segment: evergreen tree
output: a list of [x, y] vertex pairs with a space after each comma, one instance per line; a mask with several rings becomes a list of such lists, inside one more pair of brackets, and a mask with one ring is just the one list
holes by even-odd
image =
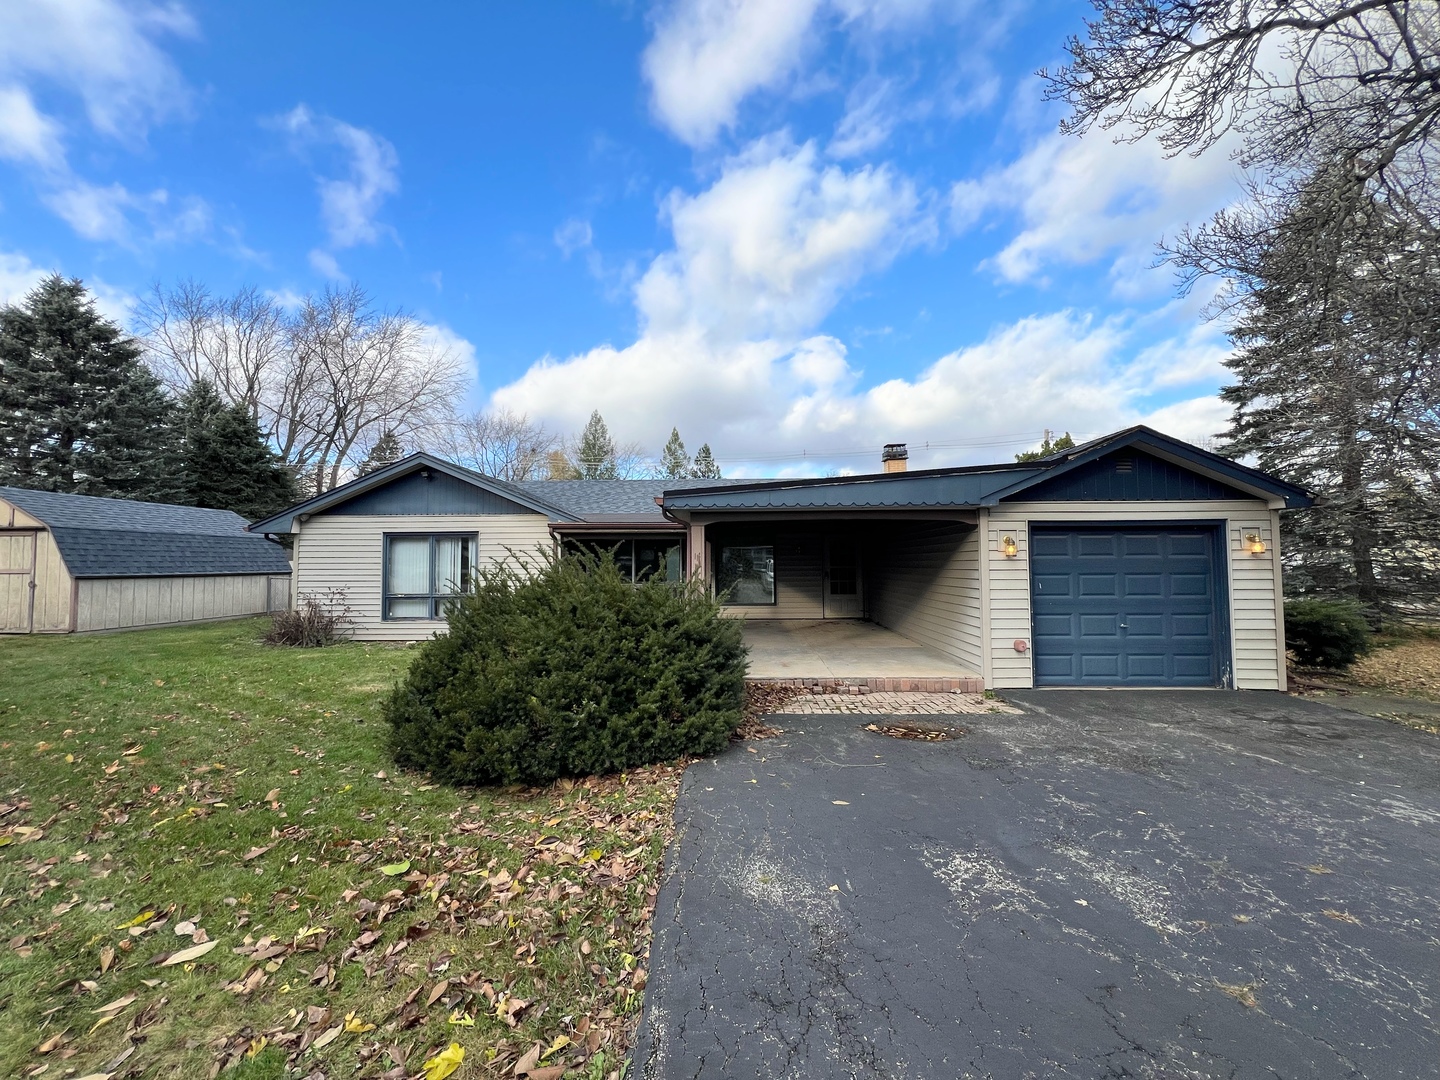
[[1440, 416], [1434, 387], [1440, 384], [1440, 249], [1408, 213], [1395, 213], [1382, 198], [1366, 198], [1354, 214], [1335, 216], [1332, 187], [1350, 182], [1345, 168], [1313, 177], [1302, 198], [1257, 246], [1249, 228], [1235, 230], [1231, 272], [1245, 287], [1230, 334], [1236, 350], [1226, 364], [1236, 380], [1220, 396], [1235, 408], [1223, 451], [1309, 489], [1317, 497], [1314, 507], [1286, 513], [1287, 588], [1296, 593], [1357, 600], [1371, 615], [1440, 600]]
[[370, 473], [399, 461], [405, 456], [403, 447], [400, 441], [391, 430], [385, 429], [372, 447], [359, 468], [361, 476]]
[[721, 471], [707, 442], [701, 446], [695, 455], [690, 474], [693, 478], [706, 479], [718, 479], [723, 477]]
[[601, 415], [598, 410], [593, 412], [578, 440], [573, 457], [573, 463], [581, 479], [617, 479], [619, 475], [617, 447]]
[[668, 479], [686, 478], [691, 475], [691, 462], [677, 428], [672, 428], [672, 432], [663, 450], [660, 464], [661, 476]]
[[1046, 428], [1039, 450], [1028, 451], [1015, 455], [1015, 460], [1020, 463], [1038, 461], [1062, 451], [1074, 448], [1076, 444], [1068, 431], [1061, 436], [1052, 440], [1052, 432]]
[[0, 482], [42, 490], [160, 501], [174, 500], [182, 495], [176, 458], [173, 404], [158, 381], [142, 363], [140, 347], [115, 324], [101, 316], [79, 279], [67, 280], [56, 273], [39, 284], [20, 303], [0, 308]]
[[245, 405], [225, 403], [212, 383], [201, 379], [190, 387], [180, 400], [182, 477], [185, 503], [197, 506], [231, 510], [253, 522], [296, 502], [295, 474], [272, 451], [257, 423]]

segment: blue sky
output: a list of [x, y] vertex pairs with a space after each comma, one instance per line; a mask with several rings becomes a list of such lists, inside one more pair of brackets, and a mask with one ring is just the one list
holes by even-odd
[[348, 279], [425, 320], [476, 372], [464, 409], [504, 406], [569, 432], [599, 407], [617, 435], [656, 452], [674, 423], [692, 448], [708, 439], [730, 475], [870, 469], [883, 442], [909, 441], [915, 466], [1004, 459], [1050, 428], [1088, 436], [1141, 420], [1196, 441], [1221, 429], [1224, 339], [1198, 316], [1204, 296], [1177, 300], [1170, 271], [1152, 268], [1155, 241], [1238, 196], [1236, 172], [1223, 147], [1203, 158], [1164, 159], [1151, 145], [1118, 144], [1106, 133], [1064, 138], [1034, 70], [1058, 63], [1089, 5], [1060, 1], [1001, 4], [931, 0], [700, 0], [501, 5], [15, 0], [0, 6], [0, 299], [14, 299], [49, 269], [85, 278], [120, 319], [152, 282], [194, 277], [221, 291], [252, 283], [286, 297]]

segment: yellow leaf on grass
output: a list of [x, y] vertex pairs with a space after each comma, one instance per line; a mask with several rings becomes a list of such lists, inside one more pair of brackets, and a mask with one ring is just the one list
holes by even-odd
[[407, 859], [400, 862], [389, 864], [381, 867], [380, 871], [383, 875], [390, 876], [399, 876], [409, 872], [411, 865], [411, 861]]
[[474, 1016], [468, 1013], [464, 1013], [457, 1009], [450, 1013], [447, 1023], [453, 1026], [470, 1027], [474, 1027], [476, 1022]]
[[265, 1036], [261, 1036], [251, 1042], [245, 1053], [246, 1058], [253, 1058], [259, 1054], [269, 1043], [269, 1038]]
[[425, 1080], [443, 1080], [457, 1071], [464, 1059], [464, 1049], [458, 1042], [452, 1042], [449, 1047], [424, 1062], [423, 1067]]
[[364, 1033], [375, 1029], [376, 1025], [372, 1023], [367, 1023], [360, 1019], [355, 1012], [349, 1012], [344, 1019], [344, 1031], [347, 1033]]
[[545, 1049], [539, 1057], [542, 1061], [558, 1051], [569, 1045], [571, 1041], [567, 1035], [559, 1034], [552, 1042], [547, 1049]]
[[127, 929], [145, 924], [155, 917], [156, 912], [151, 909], [142, 913], [131, 920], [115, 927], [115, 929], [120, 930]]

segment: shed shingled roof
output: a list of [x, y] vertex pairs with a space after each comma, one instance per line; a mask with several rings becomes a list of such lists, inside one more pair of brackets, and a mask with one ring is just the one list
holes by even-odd
[[291, 570], [286, 550], [261, 536], [245, 531], [246, 519], [230, 511], [2, 487], [0, 496], [48, 527], [72, 576], [83, 578], [255, 574], [287, 574]]

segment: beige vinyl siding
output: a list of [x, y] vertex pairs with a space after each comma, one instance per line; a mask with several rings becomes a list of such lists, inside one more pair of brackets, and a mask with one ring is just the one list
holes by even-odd
[[[725, 608], [725, 614], [753, 619], [818, 619], [823, 617], [823, 536], [815, 531], [791, 533], [781, 531], [774, 534], [776, 594], [776, 603], [772, 605], [730, 605]], [[713, 556], [718, 566], [719, 553], [716, 549]]]
[[309, 595], [321, 595], [331, 589], [344, 589], [352, 613], [354, 638], [365, 640], [421, 640], [445, 629], [444, 620], [383, 620], [382, 606], [384, 534], [391, 533], [478, 533], [478, 558], [481, 563], [506, 557], [508, 550], [522, 556], [536, 556], [538, 546], [550, 551], [552, 545], [546, 517], [538, 514], [518, 515], [380, 515], [372, 516], [320, 515], [302, 523], [295, 544], [294, 593], [297, 599]]
[[80, 579], [76, 586], [77, 612], [75, 629], [80, 632], [125, 629], [235, 618], [264, 613], [267, 608], [270, 575], [199, 575], [189, 576]]
[[[25, 632], [54, 633], [69, 631], [72, 611], [72, 580], [51, 534], [41, 522], [4, 500], [0, 500], [0, 633]], [[32, 605], [32, 579], [34, 583]]]
[[[1238, 689], [1284, 689], [1284, 639], [1280, 622], [1281, 588], [1277, 515], [1264, 503], [1257, 500], [1214, 502], [1111, 502], [1003, 504], [991, 510], [986, 539], [989, 571], [990, 685], [997, 689], [1033, 686], [1030, 646], [1031, 626], [1028, 530], [1031, 524], [1109, 524], [1118, 522], [1173, 523], [1223, 521], [1228, 563], [1231, 654], [1234, 685]], [[1240, 549], [1244, 533], [1257, 531], [1267, 540], [1267, 554], [1258, 558]], [[1019, 548], [1016, 556], [1008, 559], [1000, 552], [1000, 538], [1013, 535]], [[1014, 649], [1017, 639], [1027, 646], [1023, 653]]]
[[920, 526], [897, 526], [898, 537], [881, 547], [868, 563], [870, 608], [872, 620], [916, 642], [956, 658], [975, 674], [981, 673], [983, 641], [980, 605], [979, 557], [980, 535], [977, 528], [961, 525], [935, 524]]

